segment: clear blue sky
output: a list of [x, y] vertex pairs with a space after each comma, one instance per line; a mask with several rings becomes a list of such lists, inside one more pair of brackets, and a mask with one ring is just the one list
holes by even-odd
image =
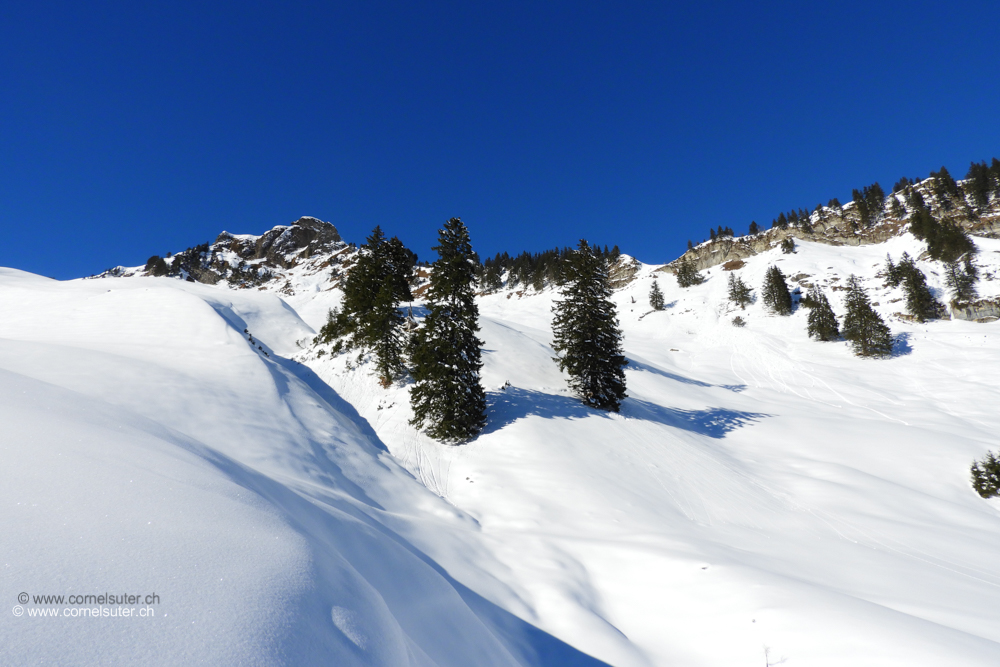
[[581, 238], [613, 245], [647, 262], [668, 262], [718, 224], [744, 232], [751, 219], [767, 223], [781, 211], [849, 197], [851, 189], [879, 181], [888, 189], [900, 176], [923, 176], [942, 165], [962, 177], [970, 162], [1000, 155], [1000, 2], [875, 2], [674, 3], [662, 2], [197, 2], [36, 2], [0, 4], [0, 264], [61, 278], [85, 275], [212, 240], [220, 230], [256, 234], [305, 214], [332, 221], [346, 239], [361, 242], [376, 223], [428, 260], [438, 227], [450, 216], [462, 216], [481, 255], [571, 245]]

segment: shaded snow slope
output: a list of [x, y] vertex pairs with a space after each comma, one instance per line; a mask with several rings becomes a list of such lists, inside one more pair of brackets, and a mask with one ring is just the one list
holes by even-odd
[[[768, 265], [775, 263], [791, 278], [823, 285], [837, 313], [843, 315], [840, 290], [850, 273], [859, 274], [896, 336], [896, 354], [888, 360], [854, 358], [845, 343], [820, 343], [807, 339], [804, 308], [787, 317], [772, 316], [758, 302], [743, 312], [726, 304], [726, 273], [716, 266], [704, 284], [683, 291], [670, 276], [647, 267], [615, 298], [626, 340], [628, 396], [619, 415], [587, 409], [567, 393], [551, 351], [551, 291], [524, 297], [506, 292], [479, 299], [490, 422], [482, 436], [462, 447], [441, 446], [409, 428], [406, 386], [382, 390], [354, 352], [337, 356], [298, 355], [365, 416], [395, 457], [429, 488], [475, 519], [494, 558], [475, 572], [428, 544], [436, 559], [491, 600], [588, 653], [617, 665], [760, 665], [769, 646], [771, 660], [804, 665], [994, 665], [1000, 652], [1000, 578], [994, 565], [1000, 549], [1000, 502], [980, 499], [971, 489], [967, 474], [972, 460], [1000, 443], [1000, 324], [947, 321], [913, 324], [893, 315], [904, 310], [901, 290], [884, 290], [877, 275], [887, 254], [919, 256], [921, 245], [907, 234], [885, 244], [848, 249], [801, 242], [795, 254], [766, 253], [749, 259], [739, 275], [758, 292]], [[1000, 242], [979, 238], [982, 296], [999, 294]], [[653, 278], [660, 280], [668, 308], [650, 313], [647, 297]], [[944, 298], [940, 264], [919, 262], [939, 296]], [[475, 585], [484, 572], [507, 586]], [[744, 329], [729, 324], [737, 314], [749, 323]]]
[[[442, 545], [457, 559], [487, 563], [492, 557], [476, 543], [476, 521], [425, 489], [394, 461], [365, 422], [306, 368], [284, 358], [311, 329], [281, 299], [267, 293], [230, 291], [168, 279], [139, 278], [61, 283], [3, 268], [0, 272], [0, 420], [3, 430], [0, 493], [4, 572], [2, 596], [12, 608], [19, 594], [157, 594], [153, 618], [41, 618], [4, 612], [0, 629], [4, 665], [70, 664], [341, 665], [544, 665], [550, 656], [574, 664], [598, 664], [466, 589], [414, 545], [413, 534]], [[263, 349], [250, 345], [241, 332], [248, 327]], [[67, 608], [28, 603], [26, 610]]]

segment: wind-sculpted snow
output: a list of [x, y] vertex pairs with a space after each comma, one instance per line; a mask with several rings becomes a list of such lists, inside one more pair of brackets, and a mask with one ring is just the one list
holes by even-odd
[[[0, 284], [0, 422], [3, 426], [0, 530], [4, 536], [4, 596], [11, 610], [21, 595], [156, 594], [152, 618], [40, 617], [29, 612], [49, 609], [79, 611], [80, 606], [28, 604], [4, 615], [0, 636], [4, 665], [72, 664], [337, 665], [498, 665], [545, 664], [546, 656], [583, 665], [599, 663], [529, 625], [460, 584], [412, 543], [410, 534], [420, 534], [475, 561], [490, 559], [464, 536], [477, 530], [476, 522], [425, 489], [395, 463], [362, 419], [306, 368], [279, 356], [311, 329], [273, 295], [235, 293], [163, 278], [61, 283], [3, 269]], [[263, 349], [250, 345], [242, 329], [249, 329]]]

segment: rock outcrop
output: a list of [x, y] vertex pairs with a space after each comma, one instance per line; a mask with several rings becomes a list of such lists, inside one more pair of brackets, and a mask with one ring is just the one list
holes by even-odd
[[951, 310], [952, 317], [956, 319], [980, 322], [990, 322], [1000, 320], [1000, 297], [989, 299], [982, 299], [967, 303], [952, 303]]

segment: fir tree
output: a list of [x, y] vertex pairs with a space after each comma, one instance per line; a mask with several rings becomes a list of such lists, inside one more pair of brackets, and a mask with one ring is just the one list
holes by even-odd
[[988, 498], [1000, 496], [1000, 457], [989, 451], [981, 461], [974, 461], [970, 471], [973, 488], [982, 498]]
[[808, 294], [808, 301], [811, 309], [807, 321], [807, 329], [808, 335], [821, 341], [829, 341], [836, 340], [840, 335], [837, 319], [825, 294], [818, 287], [813, 287]]
[[563, 268], [561, 298], [553, 307], [554, 318], [552, 326], [554, 334], [553, 348], [561, 355], [555, 359], [561, 369], [569, 374], [569, 386], [586, 405], [617, 412], [626, 394], [624, 367], [627, 363], [622, 350], [622, 335], [619, 327], [614, 304], [609, 300], [612, 293], [608, 278], [606, 262], [581, 240], [577, 250], [571, 254]]
[[907, 309], [912, 316], [921, 322], [940, 317], [943, 307], [933, 296], [926, 283], [926, 277], [909, 256], [905, 252], [896, 270], [902, 284], [906, 298]]
[[703, 276], [699, 273], [693, 261], [687, 258], [682, 258], [678, 263], [675, 272], [679, 286], [684, 288], [699, 284], [704, 280]]
[[845, 300], [846, 310], [842, 330], [843, 337], [849, 341], [855, 354], [864, 357], [883, 357], [891, 355], [892, 349], [891, 333], [879, 314], [874, 310], [864, 289], [855, 275], [851, 275], [847, 282], [847, 294]]
[[376, 370], [385, 387], [405, 372], [402, 356], [402, 326], [404, 319], [398, 309], [400, 302], [413, 300], [408, 283], [412, 276], [413, 256], [396, 237], [387, 240], [377, 225], [360, 250], [355, 263], [345, 281], [344, 289], [343, 310], [336, 319], [329, 322], [325, 334], [321, 331], [327, 342], [335, 332], [341, 335], [350, 334], [349, 346], [373, 351], [376, 359]]
[[977, 296], [976, 283], [978, 279], [978, 269], [974, 263], [972, 254], [970, 253], [957, 260], [945, 263], [945, 283], [953, 292], [953, 303], [967, 303], [975, 300]]
[[794, 241], [791, 237], [787, 237], [781, 241], [780, 246], [781, 249], [784, 254], [789, 254], [793, 253], [795, 249], [795, 245]]
[[772, 311], [779, 315], [790, 315], [792, 311], [792, 299], [783, 274], [778, 267], [772, 265], [768, 270], [765, 277], [765, 281], [762, 291], [762, 300]]
[[753, 235], [757, 234], [760, 230], [759, 225], [755, 221], [751, 221], [748, 234]]
[[415, 383], [409, 394], [414, 416], [410, 423], [424, 430], [430, 436], [446, 443], [457, 443], [470, 439], [480, 432], [486, 423], [486, 407], [485, 394], [480, 384], [481, 354], [482, 341], [478, 337], [478, 309], [475, 303], [472, 285], [478, 260], [472, 248], [467, 229], [459, 218], [451, 218], [439, 232], [439, 245], [433, 248], [440, 256], [433, 264], [427, 297], [429, 311], [422, 328], [417, 331], [411, 342], [412, 373]]
[[665, 306], [663, 294], [658, 284], [658, 281], [654, 280], [649, 296], [649, 301], [652, 308], [657, 311], [662, 311]]
[[743, 309], [753, 301], [752, 292], [751, 288], [743, 282], [741, 278], [734, 273], [731, 273], [728, 280], [728, 300], [738, 305]]

